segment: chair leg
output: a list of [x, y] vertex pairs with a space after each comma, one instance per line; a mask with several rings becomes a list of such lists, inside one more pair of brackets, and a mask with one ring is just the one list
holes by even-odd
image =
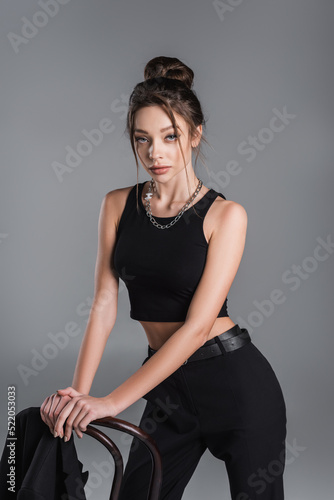
[[121, 483], [123, 476], [123, 462], [120, 451], [112, 440], [101, 431], [92, 426], [99, 425], [124, 432], [140, 440], [149, 450], [152, 462], [152, 471], [149, 488], [148, 500], [158, 500], [162, 484], [162, 459], [158, 448], [153, 438], [139, 427], [123, 420], [112, 417], [105, 417], [91, 422], [87, 427], [85, 433], [93, 437], [103, 444], [113, 456], [115, 464], [115, 473], [109, 500], [118, 500]]
[[123, 476], [123, 460], [120, 451], [114, 442], [105, 434], [91, 425], [88, 425], [85, 433], [93, 437], [104, 445], [111, 454], [114, 460], [115, 467], [115, 471], [110, 495], [109, 500], [117, 500], [120, 490], [122, 480]]

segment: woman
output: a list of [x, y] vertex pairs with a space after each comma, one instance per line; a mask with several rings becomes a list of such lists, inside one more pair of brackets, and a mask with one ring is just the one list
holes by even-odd
[[[157, 57], [147, 63], [144, 74], [146, 80], [137, 84], [130, 98], [127, 119], [127, 127], [138, 170], [137, 154], [151, 180], [107, 193], [102, 203], [99, 221], [99, 238], [95, 277], [95, 293], [88, 324], [79, 354], [72, 385], [46, 398], [40, 409], [41, 417], [54, 435], [69, 440], [73, 428], [80, 439], [92, 419], [117, 415], [143, 396], [147, 402], [139, 425], [153, 436], [162, 455], [163, 473], [161, 499], [179, 500], [206, 448], [226, 464], [232, 500], [283, 500], [283, 473], [285, 461], [286, 409], [280, 385], [270, 364], [252, 342], [246, 329], [234, 323], [227, 313], [227, 296], [241, 261], [246, 238], [247, 214], [243, 206], [204, 186], [193, 170], [192, 152], [200, 153], [205, 121], [198, 98], [192, 89], [193, 71], [177, 58]], [[88, 395], [108, 338], [116, 319], [119, 276], [128, 288], [131, 307], [130, 317], [140, 322], [148, 338], [148, 355], [139, 369], [122, 384], [105, 397], [97, 398]], [[133, 440], [119, 498], [125, 500], [146, 499], [151, 469], [151, 460], [143, 445]]]

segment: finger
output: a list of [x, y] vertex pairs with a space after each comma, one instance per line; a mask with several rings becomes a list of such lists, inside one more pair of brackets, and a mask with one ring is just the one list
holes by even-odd
[[[72, 423], [72, 428], [74, 429], [78, 437], [81, 438], [83, 437], [83, 431], [86, 431], [86, 427], [88, 424], [92, 419], [93, 418], [89, 418], [90, 414], [90, 413], [86, 406], [82, 407], [80, 411], [74, 419]], [[67, 430], [65, 427], [65, 434], [67, 437]], [[66, 420], [68, 421], [70, 417]], [[69, 425], [71, 424], [70, 420]]]
[[64, 425], [64, 442], [68, 441], [71, 437], [72, 432], [73, 428], [73, 423], [78, 414], [79, 412], [80, 414], [81, 408], [77, 405], [76, 404], [67, 418], [66, 421]]
[[[72, 398], [68, 396], [65, 396], [60, 398], [57, 406], [54, 411], [53, 426], [54, 427], [55, 427], [57, 420], [60, 414], [63, 409], [68, 403], [68, 402], [72, 400]], [[60, 431], [59, 435], [62, 439], [64, 433], [62, 428]]]
[[44, 419], [45, 423], [49, 426], [50, 431], [54, 436], [54, 419], [53, 414], [56, 394], [53, 394], [47, 398], [42, 410], [42, 412]]
[[63, 408], [67, 403], [73, 399], [72, 397], [68, 396], [59, 396], [58, 402], [57, 405], [54, 410], [54, 416], [57, 418], [59, 414]]
[[55, 434], [55, 423], [56, 423], [59, 412], [57, 414], [57, 411], [58, 405], [61, 400], [61, 396], [60, 396], [56, 393], [55, 393], [51, 396], [50, 401], [50, 405], [49, 407], [48, 416], [50, 424], [50, 429], [53, 434], [54, 434], [56, 438], [58, 434], [59, 436], [59, 431], [56, 436]]
[[68, 388], [58, 389], [57, 392], [58, 392], [61, 393], [59, 392], [64, 393], [69, 393], [74, 389], [70, 386], [66, 387]]
[[54, 433], [54, 427], [55, 421], [54, 412], [56, 407], [57, 407], [60, 397], [60, 396], [57, 395], [57, 393], [55, 393], [51, 396], [50, 401], [50, 405], [48, 411], [48, 417], [50, 421], [53, 431]]
[[93, 416], [91, 412], [86, 412], [86, 413], [84, 417], [80, 422], [78, 425], [78, 429], [80, 433], [80, 436], [77, 432], [78, 437], [82, 438], [83, 434], [83, 433], [87, 431], [87, 426], [95, 419], [94, 414]]
[[57, 391], [59, 395], [64, 396], [64, 395], [68, 395], [72, 397], [75, 397], [81, 395], [81, 393], [80, 393], [73, 388], [72, 387], [68, 387], [64, 389], [60, 389]]
[[66, 441], [70, 439], [72, 432], [73, 428], [73, 424], [78, 415], [83, 410], [82, 416], [79, 420], [80, 422], [81, 418], [88, 412], [87, 403], [81, 398], [76, 401], [72, 410], [68, 416], [67, 418], [65, 427], [64, 432], [64, 440]]
[[44, 422], [49, 426], [51, 432], [52, 432], [53, 426], [52, 422], [49, 416], [49, 411], [51, 404], [51, 396], [48, 396], [43, 404], [42, 414], [44, 418]]
[[48, 425], [47, 419], [45, 415], [45, 407], [47, 403], [48, 397], [43, 401], [43, 402], [40, 407], [40, 414], [41, 418], [46, 425]]
[[62, 433], [65, 434], [65, 432], [63, 432], [63, 426], [65, 422], [65, 421], [73, 410], [74, 406], [78, 399], [72, 398], [64, 407], [60, 412], [55, 423], [54, 427], [54, 431], [59, 435]]

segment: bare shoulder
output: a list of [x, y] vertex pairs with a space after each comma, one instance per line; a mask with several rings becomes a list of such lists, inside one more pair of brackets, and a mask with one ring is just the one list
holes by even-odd
[[106, 193], [102, 201], [102, 205], [105, 213], [109, 220], [113, 222], [116, 227], [117, 228], [123, 211], [125, 207], [128, 196], [130, 192], [134, 186], [126, 186], [126, 187], [114, 189]]
[[232, 200], [227, 200], [219, 196], [218, 195], [209, 210], [208, 227], [208, 232], [209, 236], [208, 241], [210, 241], [212, 237], [216, 236], [220, 233], [227, 231], [229, 233], [231, 229], [246, 232], [248, 219], [246, 209], [240, 204]]
[[226, 200], [218, 196], [213, 204], [216, 205], [216, 217], [221, 221], [227, 218], [233, 217], [239, 219], [243, 220], [247, 219], [247, 213], [245, 208], [239, 203], [232, 200]]
[[123, 200], [127, 200], [126, 199], [131, 190], [134, 186], [126, 186], [126, 187], [114, 189], [106, 193], [105, 198], [108, 202], [109, 203], [116, 203]]

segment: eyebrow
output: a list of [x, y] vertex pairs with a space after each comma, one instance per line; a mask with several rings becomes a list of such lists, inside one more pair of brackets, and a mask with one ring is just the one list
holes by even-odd
[[[140, 129], [135, 129], [134, 132], [139, 132], [143, 133], [148, 134], [148, 132], [144, 130]], [[163, 132], [171, 128], [173, 128], [173, 125], [166, 127], [160, 130], [160, 132]], [[177, 128], [181, 131], [180, 127], [178, 125]]]

